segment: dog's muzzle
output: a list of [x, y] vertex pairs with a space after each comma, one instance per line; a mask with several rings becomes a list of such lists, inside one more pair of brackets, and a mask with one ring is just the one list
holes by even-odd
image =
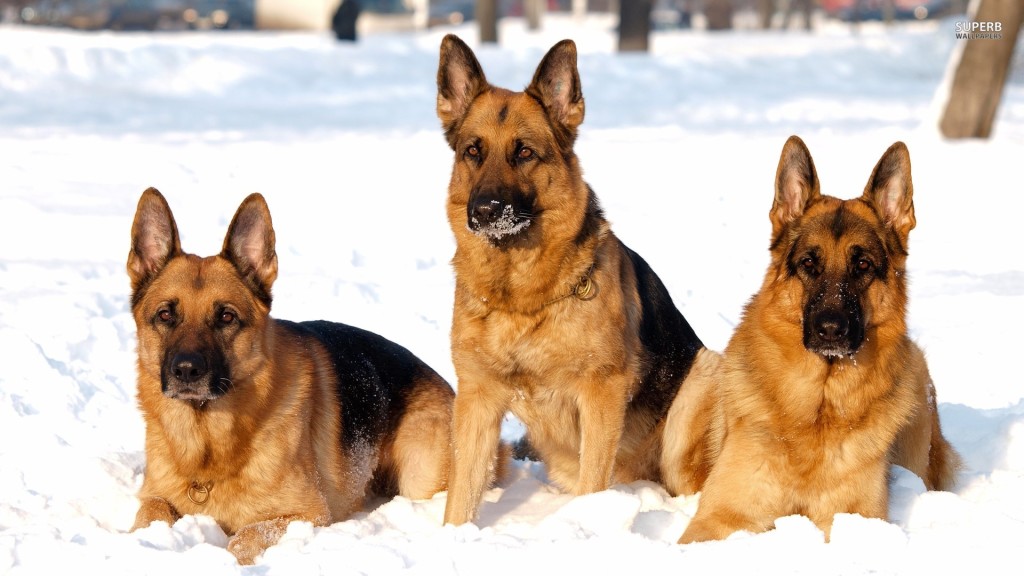
[[864, 339], [864, 330], [859, 314], [830, 309], [810, 313], [804, 317], [804, 344], [806, 349], [827, 358], [836, 358], [853, 355], [858, 351]]
[[192, 352], [179, 352], [168, 356], [162, 371], [162, 390], [164, 395], [170, 398], [201, 404], [220, 397], [227, 391], [228, 379], [221, 377], [218, 367], [219, 362], [212, 361], [200, 353]]
[[470, 230], [476, 234], [486, 237], [492, 240], [500, 240], [517, 235], [531, 225], [532, 217], [531, 212], [523, 207], [519, 201], [506, 202], [496, 198], [492, 195], [482, 194], [467, 206], [467, 224]]

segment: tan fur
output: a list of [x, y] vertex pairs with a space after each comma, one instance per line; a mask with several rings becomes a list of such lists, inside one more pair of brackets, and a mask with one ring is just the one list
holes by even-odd
[[663, 432], [661, 456], [662, 483], [674, 495], [695, 494], [701, 490], [719, 454], [724, 433], [722, 407], [719, 401], [719, 384], [723, 356], [713, 351], [703, 349], [687, 378], [686, 384], [675, 397], [668, 414]]
[[[397, 427], [372, 446], [344, 445], [337, 382], [347, 375], [336, 374], [329, 351], [315, 338], [289, 330], [269, 316], [269, 290], [277, 271], [269, 213], [260, 195], [247, 197], [231, 225], [222, 255], [203, 258], [181, 252], [174, 218], [160, 193], [151, 188], [142, 195], [133, 229], [128, 268], [133, 286], [133, 312], [138, 330], [138, 399], [146, 424], [146, 474], [139, 495], [141, 504], [132, 530], [160, 521], [171, 523], [186, 513], [211, 515], [232, 538], [227, 546], [243, 565], [251, 562], [284, 533], [289, 522], [300, 519], [320, 526], [345, 519], [362, 509], [371, 481], [397, 488], [392, 493], [424, 499], [445, 488], [449, 460], [448, 449], [453, 391], [440, 377], [424, 370], [413, 383], [406, 407]], [[184, 400], [163, 394], [161, 372], [168, 350], [219, 348], [231, 377], [230, 391], [210, 400]], [[240, 322], [218, 330], [216, 315], [228, 307]], [[172, 328], [159, 322], [160, 311], [171, 307], [178, 319]], [[267, 292], [267, 303], [257, 297], [253, 283]], [[209, 487], [205, 496], [192, 488], [193, 484]]]
[[[770, 529], [778, 516], [805, 514], [828, 535], [836, 512], [857, 513], [866, 517], [887, 518], [889, 465], [902, 465], [921, 477], [929, 489], [946, 490], [954, 484], [960, 459], [941, 433], [933, 387], [922, 351], [907, 337], [905, 265], [907, 238], [914, 223], [909, 156], [901, 142], [892, 146], [880, 160], [861, 198], [845, 201], [822, 195], [809, 153], [799, 139], [793, 136], [785, 147], [779, 167], [776, 201], [772, 211], [773, 233], [772, 260], [761, 288], [746, 307], [742, 321], [727, 347], [706, 403], [714, 415], [708, 436], [690, 432], [705, 425], [707, 413], [680, 417], [666, 434], [666, 457], [675, 468], [673, 490], [690, 493], [701, 484], [687, 475], [697, 452], [708, 454], [714, 465], [704, 484], [698, 511], [679, 541], [683, 543], [725, 538], [736, 530], [761, 531]], [[804, 346], [804, 310], [809, 298], [799, 273], [791, 273], [791, 259], [805, 249], [817, 251], [822, 273], [841, 276], [847, 266], [859, 266], [858, 249], [881, 245], [870, 257], [889, 266], [859, 294], [865, 325], [864, 343], [853, 353], [828, 359]], [[836, 213], [845, 210], [852, 225], [840, 227]], [[858, 290], [854, 281], [840, 290]], [[832, 294], [826, 286], [826, 298], [841, 298]]]
[[[453, 466], [444, 521], [459, 524], [474, 519], [503, 415], [510, 410], [527, 426], [529, 442], [546, 464], [548, 476], [558, 486], [574, 494], [594, 492], [619, 482], [658, 478], [662, 415], [635, 410], [627, 419], [627, 405], [639, 390], [642, 370], [650, 357], [639, 337], [643, 306], [633, 263], [601, 214], [572, 150], [575, 129], [582, 121], [584, 108], [576, 67], [575, 46], [569, 41], [560, 42], [545, 56], [526, 92], [515, 92], [488, 85], [473, 55], [461, 41], [451, 35], [442, 42], [437, 110], [456, 155], [448, 192], [447, 213], [458, 246], [453, 261], [456, 279], [452, 332], [452, 356], [458, 379], [454, 425]], [[533, 212], [540, 215], [525, 232], [506, 245], [496, 245], [467, 227], [467, 210], [476, 195], [489, 191], [523, 190], [532, 195]], [[594, 292], [582, 299], [572, 294], [587, 276]], [[526, 149], [526, 161], [514, 161]]]

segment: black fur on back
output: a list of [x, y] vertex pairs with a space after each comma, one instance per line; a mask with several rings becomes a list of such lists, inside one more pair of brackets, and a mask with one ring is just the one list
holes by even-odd
[[314, 338], [321, 342], [330, 355], [337, 381], [336, 388], [342, 416], [342, 445], [348, 450], [360, 444], [377, 444], [390, 431], [395, 430], [408, 405], [408, 400], [418, 380], [434, 378], [443, 381], [432, 369], [405, 348], [375, 333], [343, 324], [319, 320], [300, 323], [276, 320], [281, 325], [297, 335]]
[[623, 249], [633, 263], [642, 310], [640, 329], [640, 338], [647, 355], [638, 392], [630, 403], [630, 410], [644, 410], [658, 419], [665, 416], [683, 380], [688, 373], [698, 352], [704, 345], [674, 304], [666, 288], [650, 266], [635, 252], [623, 245]]

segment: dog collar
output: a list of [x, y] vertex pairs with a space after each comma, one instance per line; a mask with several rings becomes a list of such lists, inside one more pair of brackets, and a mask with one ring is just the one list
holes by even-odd
[[209, 499], [212, 486], [212, 481], [201, 483], [195, 480], [193, 480], [187, 489], [187, 495], [190, 501], [198, 505], [204, 505]]
[[567, 293], [545, 302], [544, 307], [567, 298], [574, 297], [582, 301], [589, 301], [596, 297], [598, 290], [597, 284], [593, 279], [593, 274], [596, 261], [579, 279], [572, 289]]

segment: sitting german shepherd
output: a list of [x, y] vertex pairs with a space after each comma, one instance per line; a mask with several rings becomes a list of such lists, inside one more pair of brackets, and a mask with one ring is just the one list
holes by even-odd
[[271, 288], [277, 274], [275, 236], [268, 207], [259, 193], [246, 198], [231, 221], [221, 254], [204, 258], [182, 252], [175, 220], [163, 196], [152, 187], [142, 194], [132, 229], [132, 243], [127, 265], [132, 287], [131, 306], [138, 330], [138, 397], [146, 425], [146, 468], [134, 530], [159, 520], [171, 523], [186, 513], [211, 515], [231, 537], [227, 547], [242, 564], [249, 564], [284, 533], [289, 522], [300, 519], [320, 526], [340, 521], [361, 510], [369, 493], [426, 498], [445, 488], [449, 459], [453, 390], [438, 374], [403, 347], [359, 328], [322, 321], [296, 323], [270, 318]]
[[525, 424], [530, 445], [545, 463], [550, 480], [577, 495], [605, 489], [613, 483], [659, 479], [661, 433], [669, 405], [705, 349], [650, 266], [613, 234], [595, 195], [583, 179], [573, 145], [585, 110], [573, 41], [564, 40], [549, 50], [524, 93], [489, 85], [472, 50], [456, 36], [447, 35], [440, 48], [437, 109], [448, 143], [455, 153], [447, 204], [448, 218], [458, 246], [453, 260], [456, 282], [451, 343], [458, 384], [455, 406], [453, 455], [445, 522], [458, 524], [474, 520], [504, 415], [509, 409]]
[[[922, 351], [908, 338], [906, 264], [909, 231], [916, 226], [909, 154], [903, 142], [892, 144], [876, 165], [860, 198], [845, 201], [822, 195], [812, 159], [804, 143], [794, 135], [787, 141], [779, 161], [772, 211], [771, 262], [760, 290], [748, 304], [699, 411], [692, 402], [687, 410], [710, 423], [707, 437], [694, 436], [694, 418], [677, 418], [665, 436], [675, 435], [668, 461], [680, 454], [702, 453], [712, 465], [696, 514], [679, 541], [684, 543], [725, 538], [739, 529], [756, 532], [770, 529], [779, 516], [806, 514], [828, 537], [835, 513], [849, 513], [881, 519], [887, 518], [889, 465], [901, 465], [921, 477], [928, 489], [948, 490], [954, 483], [961, 459], [941, 433], [933, 384]], [[690, 474], [686, 458], [680, 458], [673, 479]]]

